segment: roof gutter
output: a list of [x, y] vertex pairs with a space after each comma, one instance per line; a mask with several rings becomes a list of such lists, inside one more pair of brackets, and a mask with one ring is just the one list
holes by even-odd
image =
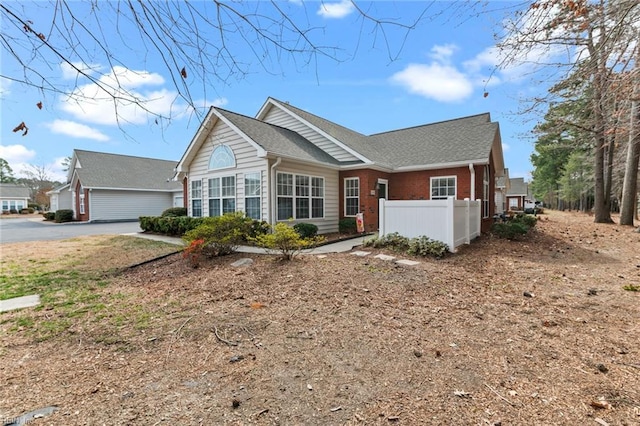
[[476, 199], [475, 196], [475, 171], [473, 163], [469, 163], [468, 168], [469, 166], [470, 175], [471, 179], [470, 180], [470, 198], [472, 201]]
[[276, 169], [280, 164], [282, 160], [281, 156], [277, 158], [276, 162], [271, 166], [270, 171], [270, 181], [269, 186], [271, 195], [270, 206], [270, 216], [271, 216], [269, 221], [271, 225], [275, 225], [277, 221], [276, 218], [277, 207], [276, 198], [277, 194], [276, 193]]

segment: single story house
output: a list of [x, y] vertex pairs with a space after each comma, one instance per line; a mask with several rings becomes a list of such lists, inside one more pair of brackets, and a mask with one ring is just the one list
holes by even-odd
[[524, 181], [524, 178], [510, 178], [509, 181], [509, 188], [507, 191], [506, 195], [508, 210], [516, 211], [520, 211], [524, 210], [529, 191], [528, 187], [528, 183]]
[[30, 191], [28, 187], [9, 183], [0, 183], [0, 202], [2, 209], [2, 213], [17, 212], [28, 207], [28, 203], [30, 198]]
[[183, 207], [182, 184], [172, 180], [177, 162], [172, 161], [89, 151], [74, 149], [67, 177], [69, 184], [67, 191], [71, 192], [71, 208], [74, 212], [74, 219], [80, 221], [116, 221], [137, 220], [141, 216], [159, 216], [165, 209], [176, 206]]
[[61, 209], [73, 209], [72, 196], [69, 183], [64, 184], [55, 188], [50, 191], [46, 192], [46, 195], [49, 196], [49, 211], [54, 212]]
[[317, 224], [320, 234], [339, 231], [339, 220], [362, 213], [366, 232], [378, 229], [379, 197], [391, 200], [423, 200], [448, 198], [482, 200], [482, 225], [484, 230], [489, 230], [495, 209], [495, 178], [503, 175], [504, 165], [499, 124], [491, 121], [488, 113], [370, 135], [365, 135], [273, 98], [268, 98], [254, 118], [212, 106], [178, 163], [175, 179], [184, 183], [184, 200], [190, 216], [213, 216], [235, 211], [244, 211], [248, 217], [273, 223], [290, 220]]

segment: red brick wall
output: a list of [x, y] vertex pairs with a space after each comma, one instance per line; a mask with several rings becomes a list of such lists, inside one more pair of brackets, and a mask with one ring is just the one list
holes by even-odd
[[[344, 179], [354, 177], [360, 178], [360, 210], [363, 214], [365, 229], [366, 232], [372, 232], [377, 230], [379, 221], [378, 212], [378, 191], [376, 187], [378, 179], [385, 179], [389, 181], [389, 187], [391, 187], [392, 176], [396, 176], [391, 174], [369, 169], [362, 170], [341, 171], [339, 181], [339, 197], [340, 219], [344, 218]], [[371, 191], [374, 191], [374, 195], [371, 195]]]

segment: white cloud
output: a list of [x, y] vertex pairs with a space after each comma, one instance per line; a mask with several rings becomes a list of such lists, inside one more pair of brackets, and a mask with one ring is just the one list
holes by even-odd
[[510, 150], [510, 146], [507, 144], [503, 142], [502, 144], [502, 148], [503, 152], [506, 152]]
[[1, 77], [0, 78], [0, 97], [4, 97], [10, 95], [11, 93], [10, 89], [12, 81], [8, 79]]
[[54, 120], [53, 122], [44, 124], [54, 133], [61, 134], [76, 138], [92, 139], [98, 141], [105, 142], [109, 140], [109, 137], [98, 130], [83, 124], [67, 120]]
[[109, 125], [142, 124], [148, 121], [150, 113], [167, 116], [172, 116], [179, 107], [176, 103], [177, 93], [164, 89], [148, 91], [143, 90], [145, 86], [159, 86], [164, 84], [165, 80], [161, 75], [144, 71], [136, 71], [117, 66], [108, 74], [101, 76], [97, 83], [91, 83], [79, 86], [74, 90], [71, 96], [62, 102], [61, 108], [77, 119], [92, 123]]
[[355, 9], [351, 1], [349, 0], [342, 0], [337, 3], [330, 3], [322, 2], [317, 12], [317, 14], [325, 18], [334, 18], [339, 19], [344, 17], [352, 13]]
[[410, 64], [403, 70], [394, 74], [391, 78], [391, 81], [404, 87], [411, 93], [417, 94], [422, 96], [444, 102], [454, 102], [463, 100], [472, 94], [473, 89], [473, 85], [469, 78], [454, 67], [433, 62], [429, 65], [421, 64]]
[[36, 156], [36, 152], [27, 148], [23, 145], [0, 145], [0, 157], [6, 160], [10, 165], [13, 163], [22, 163], [32, 159]]
[[459, 49], [457, 45], [451, 44], [447, 44], [445, 45], [436, 45], [431, 48], [430, 56], [436, 61], [440, 63], [450, 63], [450, 60], [453, 55], [453, 53]]

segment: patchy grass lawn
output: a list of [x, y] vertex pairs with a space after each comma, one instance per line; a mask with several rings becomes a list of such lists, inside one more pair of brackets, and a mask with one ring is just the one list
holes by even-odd
[[[122, 268], [176, 249], [141, 240], [100, 237], [75, 241], [11, 245], [13, 255], [2, 257], [3, 292], [16, 294], [37, 289], [46, 297], [43, 307], [1, 314], [0, 417], [16, 416], [36, 408], [54, 405], [60, 410], [43, 421], [48, 424], [409, 424], [591, 424], [632, 425], [640, 423], [640, 292], [627, 290], [640, 285], [640, 234], [625, 226], [592, 224], [592, 218], [574, 213], [548, 212], [527, 239], [511, 242], [485, 236], [443, 260], [419, 259], [420, 265], [407, 267], [369, 256], [359, 257], [351, 254], [305, 255], [291, 262], [278, 261], [275, 256], [238, 254], [205, 262], [195, 270], [178, 254], [131, 269]], [[239, 258], [250, 258], [254, 263], [243, 267], [231, 266]]]

